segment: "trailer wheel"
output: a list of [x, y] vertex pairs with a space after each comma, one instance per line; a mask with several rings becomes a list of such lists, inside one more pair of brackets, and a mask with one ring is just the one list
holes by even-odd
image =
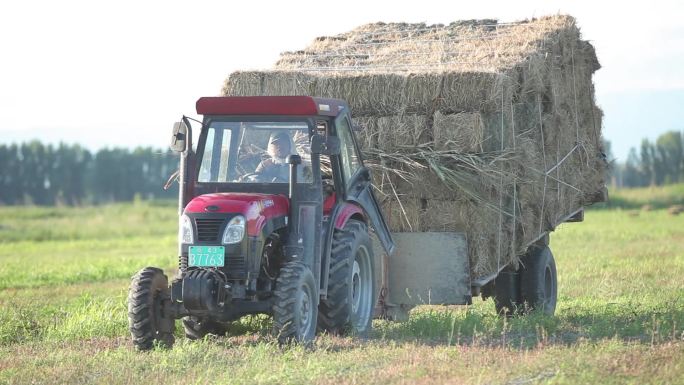
[[375, 302], [374, 261], [371, 244], [366, 225], [362, 222], [350, 219], [342, 230], [335, 230], [332, 242], [328, 283], [327, 299], [321, 301], [319, 308], [318, 326], [319, 330], [335, 334], [345, 334], [351, 332], [362, 334], [366, 333], [370, 330]]
[[224, 336], [228, 330], [227, 326], [216, 321], [203, 319], [193, 316], [189, 316], [182, 319], [183, 324], [186, 337], [191, 340], [197, 340], [201, 339], [208, 334], [211, 334], [219, 336]]
[[170, 295], [168, 285], [168, 279], [161, 269], [150, 267], [146, 267], [138, 272], [132, 279], [128, 297], [128, 313], [129, 329], [136, 349], [143, 351], [152, 349], [156, 340], [161, 346], [169, 348], [175, 343], [173, 333], [175, 326], [175, 320], [166, 315], [164, 307], [169, 305]]
[[523, 302], [529, 311], [539, 310], [548, 315], [553, 315], [555, 311], [557, 299], [557, 276], [556, 267], [553, 255], [548, 246], [543, 246], [530, 253], [526, 254], [521, 261], [523, 265], [520, 272], [520, 279], [521, 297]]
[[281, 269], [277, 279], [273, 305], [274, 331], [277, 336], [279, 343], [298, 342], [305, 342], [313, 340], [316, 332], [318, 292], [313, 274], [310, 269], [300, 262], [292, 261], [285, 264]]

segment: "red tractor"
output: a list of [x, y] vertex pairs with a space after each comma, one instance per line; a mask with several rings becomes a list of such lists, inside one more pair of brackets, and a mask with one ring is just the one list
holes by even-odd
[[353, 134], [349, 108], [343, 100], [294, 96], [290, 97], [208, 97], [197, 100], [197, 112], [204, 116], [197, 146], [193, 147], [190, 121], [186, 117], [173, 128], [172, 148], [181, 154], [179, 181], [179, 273], [170, 285], [162, 270], [151, 267], [144, 268], [133, 277], [129, 294], [129, 325], [135, 346], [141, 350], [151, 349], [155, 342], [168, 346], [172, 345], [175, 320], [181, 318], [187, 338], [198, 339], [209, 333], [224, 334], [234, 320], [249, 314], [270, 314], [279, 341], [309, 341], [320, 331], [335, 333], [363, 333], [369, 331], [380, 289], [369, 232], [371, 227], [387, 255], [392, 254], [394, 243], [372, 190], [370, 174], [364, 164]]

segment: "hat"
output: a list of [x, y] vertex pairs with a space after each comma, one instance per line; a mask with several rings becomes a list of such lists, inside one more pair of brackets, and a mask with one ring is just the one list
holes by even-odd
[[284, 142], [289, 144], [289, 137], [287, 133], [285, 132], [281, 131], [279, 132], [273, 132], [270, 136], [268, 144], [271, 144], [277, 142]]

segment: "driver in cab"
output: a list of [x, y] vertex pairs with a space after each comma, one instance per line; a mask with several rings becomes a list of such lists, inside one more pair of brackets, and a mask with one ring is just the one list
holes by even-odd
[[259, 175], [260, 179], [268, 180], [289, 181], [289, 166], [286, 160], [287, 156], [291, 154], [290, 139], [286, 132], [275, 132], [270, 135], [267, 151], [270, 158], [264, 160], [260, 162], [255, 171]]

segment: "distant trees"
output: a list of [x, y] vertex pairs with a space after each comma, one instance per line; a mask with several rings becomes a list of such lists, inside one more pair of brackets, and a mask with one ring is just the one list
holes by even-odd
[[5, 145], [0, 145], [0, 204], [18, 204], [31, 203], [40, 205], [96, 203], [112, 201], [125, 201], [133, 199], [136, 195], [145, 198], [174, 198], [178, 191], [176, 186], [166, 191], [161, 188], [171, 173], [178, 168], [178, 157], [174, 153], [150, 148], [122, 149], [102, 149], [94, 154], [79, 145], [45, 145], [38, 141], [33, 141], [28, 143]]
[[[119, 148], [103, 149], [93, 153], [78, 145], [46, 145], [38, 141], [17, 144], [0, 144], [0, 204], [77, 205], [84, 203], [98, 203], [114, 201], [128, 201], [137, 196], [143, 198], [176, 198], [178, 189], [175, 183], [167, 192], [162, 188], [167, 179], [178, 167], [178, 156], [170, 151], [150, 148], [137, 148], [133, 150]], [[670, 131], [659, 136], [654, 142], [644, 139], [638, 148], [631, 148], [625, 163], [614, 164], [611, 172], [614, 185], [632, 187], [684, 182], [684, 135], [678, 131]], [[603, 149], [609, 159], [613, 159], [610, 142], [604, 141]]]
[[615, 166], [613, 170], [614, 183], [620, 186], [633, 187], [655, 185], [684, 182], [684, 137], [680, 131], [670, 131], [661, 135], [653, 142], [643, 139], [638, 149], [631, 148], [626, 162]]

